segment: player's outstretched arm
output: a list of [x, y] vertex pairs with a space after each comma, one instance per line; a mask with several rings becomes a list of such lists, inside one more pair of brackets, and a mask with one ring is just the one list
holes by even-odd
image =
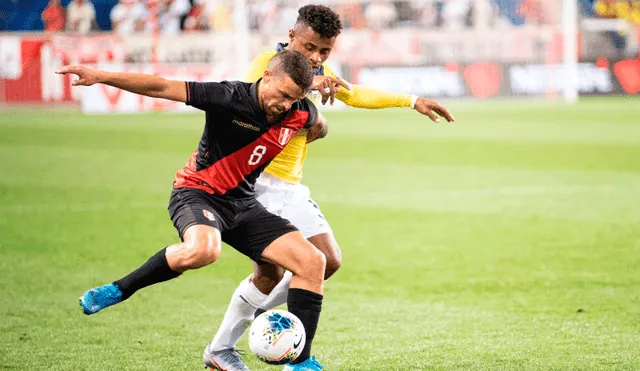
[[449, 122], [455, 122], [455, 118], [445, 107], [434, 101], [429, 100], [424, 98], [418, 97], [416, 100], [413, 108], [417, 111], [424, 115], [428, 116], [431, 120], [435, 122], [439, 122], [440, 120], [438, 116], [445, 118]]
[[438, 103], [430, 100], [412, 95], [401, 93], [389, 92], [357, 85], [353, 85], [344, 80], [340, 79], [342, 83], [341, 86], [350, 86], [349, 90], [333, 85], [336, 89], [335, 97], [351, 107], [374, 109], [401, 107], [410, 107], [424, 115], [429, 117], [433, 122], [440, 122], [439, 116], [444, 118], [449, 122], [455, 122], [454, 116], [444, 107]]
[[187, 94], [184, 80], [180, 81], [168, 80], [158, 76], [144, 74], [130, 73], [112, 72], [96, 70], [82, 66], [74, 65], [62, 67], [56, 74], [72, 74], [79, 77], [71, 83], [74, 86], [90, 86], [97, 83], [100, 83], [128, 91], [133, 93], [156, 98], [162, 98], [175, 101], [186, 102]]

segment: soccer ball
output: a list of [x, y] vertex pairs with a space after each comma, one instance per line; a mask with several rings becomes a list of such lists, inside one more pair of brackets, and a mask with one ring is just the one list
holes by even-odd
[[296, 316], [289, 312], [284, 310], [269, 310], [255, 318], [250, 328], [249, 337], [249, 346], [251, 350], [260, 360], [269, 364], [278, 365], [286, 364], [295, 360], [304, 348], [306, 339], [306, 335], [304, 327], [302, 323]]

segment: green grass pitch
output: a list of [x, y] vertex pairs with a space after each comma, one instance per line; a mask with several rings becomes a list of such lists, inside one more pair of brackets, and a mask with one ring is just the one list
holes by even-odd
[[[329, 112], [330, 136], [310, 146], [304, 181], [331, 223], [344, 254], [344, 267], [326, 284], [324, 307], [313, 351], [328, 370], [640, 370], [640, 101], [636, 98], [585, 99], [573, 107], [543, 101], [459, 102], [449, 105], [459, 122], [435, 124], [409, 110]], [[116, 279], [138, 266], [159, 249], [178, 240], [166, 210], [174, 172], [183, 165], [197, 145], [203, 125], [203, 115], [86, 116], [74, 113], [9, 110], [0, 115], [0, 370], [200, 370], [202, 349], [211, 340], [236, 284], [250, 273], [250, 261], [226, 245], [218, 263], [137, 293], [129, 301], [93, 316], [83, 316], [76, 300], [84, 290]], [[248, 355], [244, 358], [253, 370], [276, 370]], [[249, 349], [244, 338], [239, 347]]]

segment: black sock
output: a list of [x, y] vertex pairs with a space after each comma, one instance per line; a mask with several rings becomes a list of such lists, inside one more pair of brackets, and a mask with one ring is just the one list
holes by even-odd
[[113, 283], [119, 287], [123, 295], [121, 300], [126, 300], [138, 290], [151, 285], [178, 277], [180, 273], [173, 271], [169, 266], [166, 257], [166, 246], [153, 256], [140, 267], [121, 279], [114, 282]]
[[296, 360], [290, 363], [295, 364], [300, 363], [311, 357], [311, 345], [315, 335], [322, 306], [323, 295], [312, 292], [304, 289], [290, 288], [289, 291], [287, 301], [289, 311], [300, 319], [305, 328], [306, 334], [306, 341], [303, 350]]

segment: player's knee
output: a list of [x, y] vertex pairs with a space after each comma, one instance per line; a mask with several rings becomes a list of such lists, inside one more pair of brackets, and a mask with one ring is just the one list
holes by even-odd
[[201, 225], [195, 225], [186, 230], [184, 236], [184, 241], [180, 246], [179, 252], [176, 257], [178, 267], [181, 271], [200, 268], [215, 262], [219, 257], [221, 252], [221, 245], [220, 234], [217, 229]]
[[342, 265], [342, 258], [340, 249], [332, 234], [328, 233], [314, 235], [308, 239], [311, 243], [325, 255], [326, 259], [325, 279], [327, 279], [333, 275]]
[[302, 270], [302, 275], [311, 280], [324, 280], [324, 276], [326, 265], [327, 260], [325, 255], [321, 251], [314, 247], [309, 248], [305, 255]]
[[192, 269], [200, 268], [213, 263], [219, 258], [221, 251], [221, 247], [219, 242], [212, 238], [198, 238], [187, 244], [187, 253], [184, 260], [184, 264], [187, 268]]

